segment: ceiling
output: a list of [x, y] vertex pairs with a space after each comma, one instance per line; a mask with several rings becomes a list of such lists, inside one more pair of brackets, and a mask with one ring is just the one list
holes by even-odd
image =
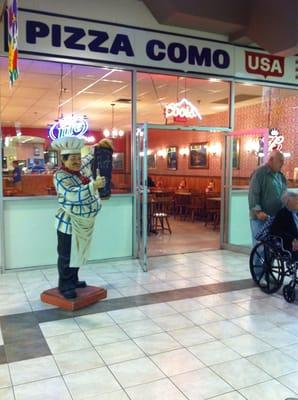
[[[27, 60], [20, 60], [20, 76], [11, 89], [8, 84], [7, 63], [7, 58], [0, 58], [0, 98], [1, 120], [2, 126], [14, 126], [19, 129], [24, 128], [47, 128], [61, 113], [65, 115], [78, 114], [87, 116], [90, 128], [96, 130], [112, 127], [112, 120], [111, 103], [115, 103], [114, 114], [114, 127], [119, 129], [130, 130], [131, 124], [131, 73], [127, 71], [86, 66], [72, 66], [58, 63]], [[185, 96], [196, 106], [203, 117], [200, 125], [204, 125], [204, 115], [213, 114], [228, 110], [228, 103], [229, 85], [223, 81], [211, 79], [196, 79], [157, 74], [137, 73], [137, 119], [139, 123], [146, 122], [164, 124], [164, 108], [166, 104], [180, 100]], [[247, 84], [238, 84], [236, 92], [236, 107], [252, 104], [262, 101], [268, 94], [265, 87]], [[283, 96], [291, 92], [283, 89]]]
[[286, 56], [298, 54], [298, 0], [183, 0], [142, 0], [160, 24], [175, 26], [227, 35], [229, 41], [237, 43], [246, 44], [254, 43], [271, 53]]

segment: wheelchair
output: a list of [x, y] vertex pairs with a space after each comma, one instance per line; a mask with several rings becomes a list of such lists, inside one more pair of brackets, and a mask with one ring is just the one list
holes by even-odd
[[285, 277], [290, 277], [290, 281], [283, 288], [283, 295], [286, 301], [290, 303], [294, 302], [296, 297], [295, 288], [298, 281], [297, 270], [298, 272], [298, 261], [294, 261], [292, 253], [289, 251], [284, 249], [282, 237], [268, 235], [270, 223], [265, 230], [258, 234], [256, 238], [259, 242], [254, 247], [251, 252], [249, 261], [250, 267], [250, 271], [252, 278], [262, 291], [268, 294], [272, 294], [278, 291], [282, 287]]

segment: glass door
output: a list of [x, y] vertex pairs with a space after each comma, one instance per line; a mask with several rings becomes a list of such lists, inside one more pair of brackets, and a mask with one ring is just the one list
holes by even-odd
[[147, 258], [147, 205], [148, 198], [147, 181], [147, 146], [148, 128], [146, 123], [145, 125], [138, 126], [136, 132], [136, 153], [135, 157], [136, 173], [136, 188], [135, 192], [136, 210], [136, 254], [142, 268], [145, 273], [148, 269]]

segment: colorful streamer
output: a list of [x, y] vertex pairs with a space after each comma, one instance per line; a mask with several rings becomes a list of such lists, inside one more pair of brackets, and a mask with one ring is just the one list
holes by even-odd
[[19, 75], [18, 64], [18, 35], [17, 12], [18, 8], [17, 4], [17, 0], [8, 0], [7, 4], [8, 16], [8, 66], [9, 78], [10, 86], [12, 87], [14, 83], [17, 79]]

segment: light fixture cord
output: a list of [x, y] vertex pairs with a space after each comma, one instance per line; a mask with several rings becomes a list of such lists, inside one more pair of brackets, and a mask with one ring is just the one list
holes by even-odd
[[112, 123], [111, 130], [113, 130], [114, 126], [114, 108], [115, 104], [111, 104], [112, 108]]
[[268, 109], [268, 129], [270, 129], [271, 119], [271, 111], [272, 95], [272, 88], [269, 89], [269, 94]]
[[153, 78], [151, 74], [150, 75], [150, 76], [152, 83], [155, 94], [162, 111], [164, 110], [164, 106], [163, 105], [159, 99], [159, 98], [156, 86]]
[[72, 117], [74, 114], [74, 103], [73, 88], [73, 67], [71, 64], [71, 97], [72, 101], [71, 99], [72, 113]]
[[61, 62], [60, 67], [60, 91], [58, 101], [58, 105], [57, 118], [58, 120], [61, 116], [62, 118], [63, 110], [62, 106], [60, 105], [62, 101], [63, 93], [63, 65]]

